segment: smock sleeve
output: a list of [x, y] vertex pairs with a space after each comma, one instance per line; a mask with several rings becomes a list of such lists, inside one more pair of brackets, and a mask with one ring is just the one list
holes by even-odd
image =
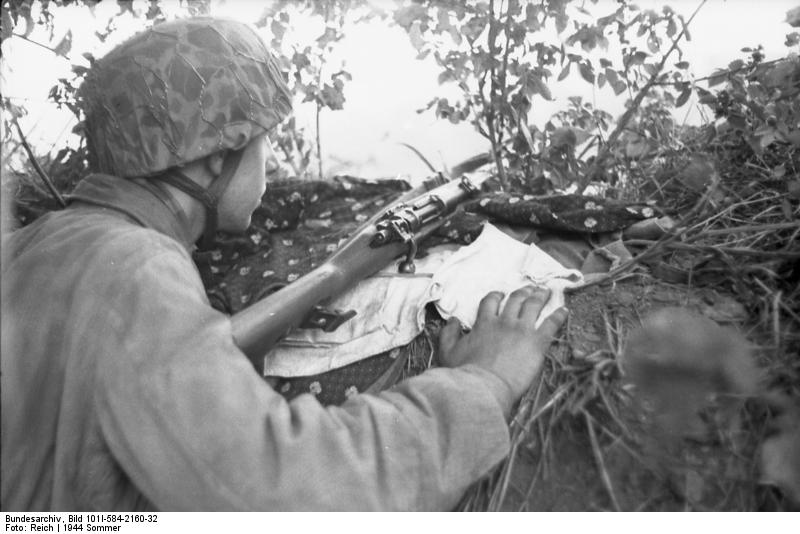
[[510, 445], [502, 410], [481, 378], [461, 369], [433, 369], [377, 396], [357, 395], [339, 407], [323, 407], [308, 393], [288, 402], [257, 374], [247, 359], [233, 343], [229, 318], [208, 306], [201, 283], [188, 257], [162, 250], [125, 271], [125, 283], [115, 288], [103, 322], [108, 335], [98, 348], [100, 361], [95, 396], [102, 434], [116, 460], [141, 492], [160, 510], [447, 510], [453, 507], [470, 484], [506, 456]]

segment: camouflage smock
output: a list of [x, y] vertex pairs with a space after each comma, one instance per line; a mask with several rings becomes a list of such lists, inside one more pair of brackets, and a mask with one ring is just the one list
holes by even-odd
[[79, 204], [47, 215], [11, 235], [1, 246], [5, 256], [2, 274], [2, 473], [2, 509], [7, 511], [82, 510], [443, 510], [453, 507], [468, 485], [502, 459], [510, 446], [503, 411], [479, 376], [466, 369], [433, 369], [377, 396], [357, 395], [338, 407], [323, 408], [310, 393], [288, 402], [262, 379], [232, 341], [229, 317], [210, 307], [198, 274], [171, 214], [137, 183], [106, 176], [85, 179], [74, 194], [113, 209]]

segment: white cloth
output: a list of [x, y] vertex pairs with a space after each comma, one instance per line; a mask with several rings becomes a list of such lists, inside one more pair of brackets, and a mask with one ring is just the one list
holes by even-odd
[[432, 248], [429, 255], [416, 261], [416, 273], [412, 275], [398, 273], [397, 265], [393, 263], [372, 277], [365, 279], [333, 301], [328, 307], [332, 309], [355, 310], [357, 315], [344, 323], [333, 332], [327, 333], [317, 329], [293, 329], [265, 358], [265, 375], [287, 377], [312, 375], [332, 370], [411, 342], [424, 328], [424, 306], [427, 301], [433, 275], [453, 252], [454, 246]]
[[530, 284], [551, 289], [551, 296], [537, 321], [537, 326], [554, 311], [564, 305], [564, 289], [582, 281], [581, 271], [566, 268], [534, 244], [526, 245], [514, 239], [487, 223], [477, 240], [469, 246], [462, 248], [452, 255], [433, 277], [429, 295], [444, 319], [455, 317], [465, 326], [470, 328], [474, 325], [480, 300], [491, 291], [501, 291], [508, 296], [512, 291]]
[[358, 314], [331, 333], [314, 330], [294, 330], [266, 356], [265, 374], [272, 376], [307, 376], [329, 371], [408, 343], [424, 329], [424, 307], [432, 301], [444, 319], [455, 317], [466, 327], [473, 327], [480, 300], [490, 291], [510, 292], [525, 285], [532, 284], [549, 288], [552, 295], [540, 317], [540, 322], [564, 303], [563, 289], [582, 281], [581, 273], [563, 266], [536, 246], [523, 244], [487, 223], [477, 240], [468, 246], [457, 249], [451, 245], [433, 248], [426, 257], [416, 260], [417, 275], [397, 274], [397, 265], [391, 265], [373, 277], [366, 279], [334, 301], [329, 307], [345, 310], [355, 309]]

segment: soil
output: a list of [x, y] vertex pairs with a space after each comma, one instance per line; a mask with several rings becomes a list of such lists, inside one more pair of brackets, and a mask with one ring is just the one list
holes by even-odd
[[568, 296], [570, 315], [563, 337], [553, 348], [544, 379], [547, 400], [564, 392], [559, 403], [531, 424], [511, 460], [507, 489], [499, 509], [510, 511], [580, 511], [603, 510], [646, 511], [710, 510], [753, 510], [780, 509], [787, 504], [769, 487], [759, 485], [756, 479], [757, 440], [764, 430], [752, 426], [764, 418], [746, 417], [752, 407], [706, 412], [705, 433], [689, 436], [665, 435], [650, 424], [646, 410], [632, 394], [620, 371], [619, 358], [629, 333], [650, 311], [667, 306], [677, 306], [727, 325], [747, 329], [747, 306], [731, 294], [714, 289], [672, 285], [650, 277], [635, 276], [611, 285], [586, 288]]

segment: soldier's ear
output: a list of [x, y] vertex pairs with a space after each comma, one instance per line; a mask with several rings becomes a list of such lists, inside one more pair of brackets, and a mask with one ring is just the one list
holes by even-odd
[[218, 177], [222, 173], [223, 164], [227, 151], [220, 151], [214, 153], [210, 155], [205, 158], [205, 164], [207, 171], [211, 174], [214, 179]]
[[243, 149], [251, 140], [244, 132], [239, 132], [237, 136], [236, 141], [234, 145], [229, 148], [234, 151]]

